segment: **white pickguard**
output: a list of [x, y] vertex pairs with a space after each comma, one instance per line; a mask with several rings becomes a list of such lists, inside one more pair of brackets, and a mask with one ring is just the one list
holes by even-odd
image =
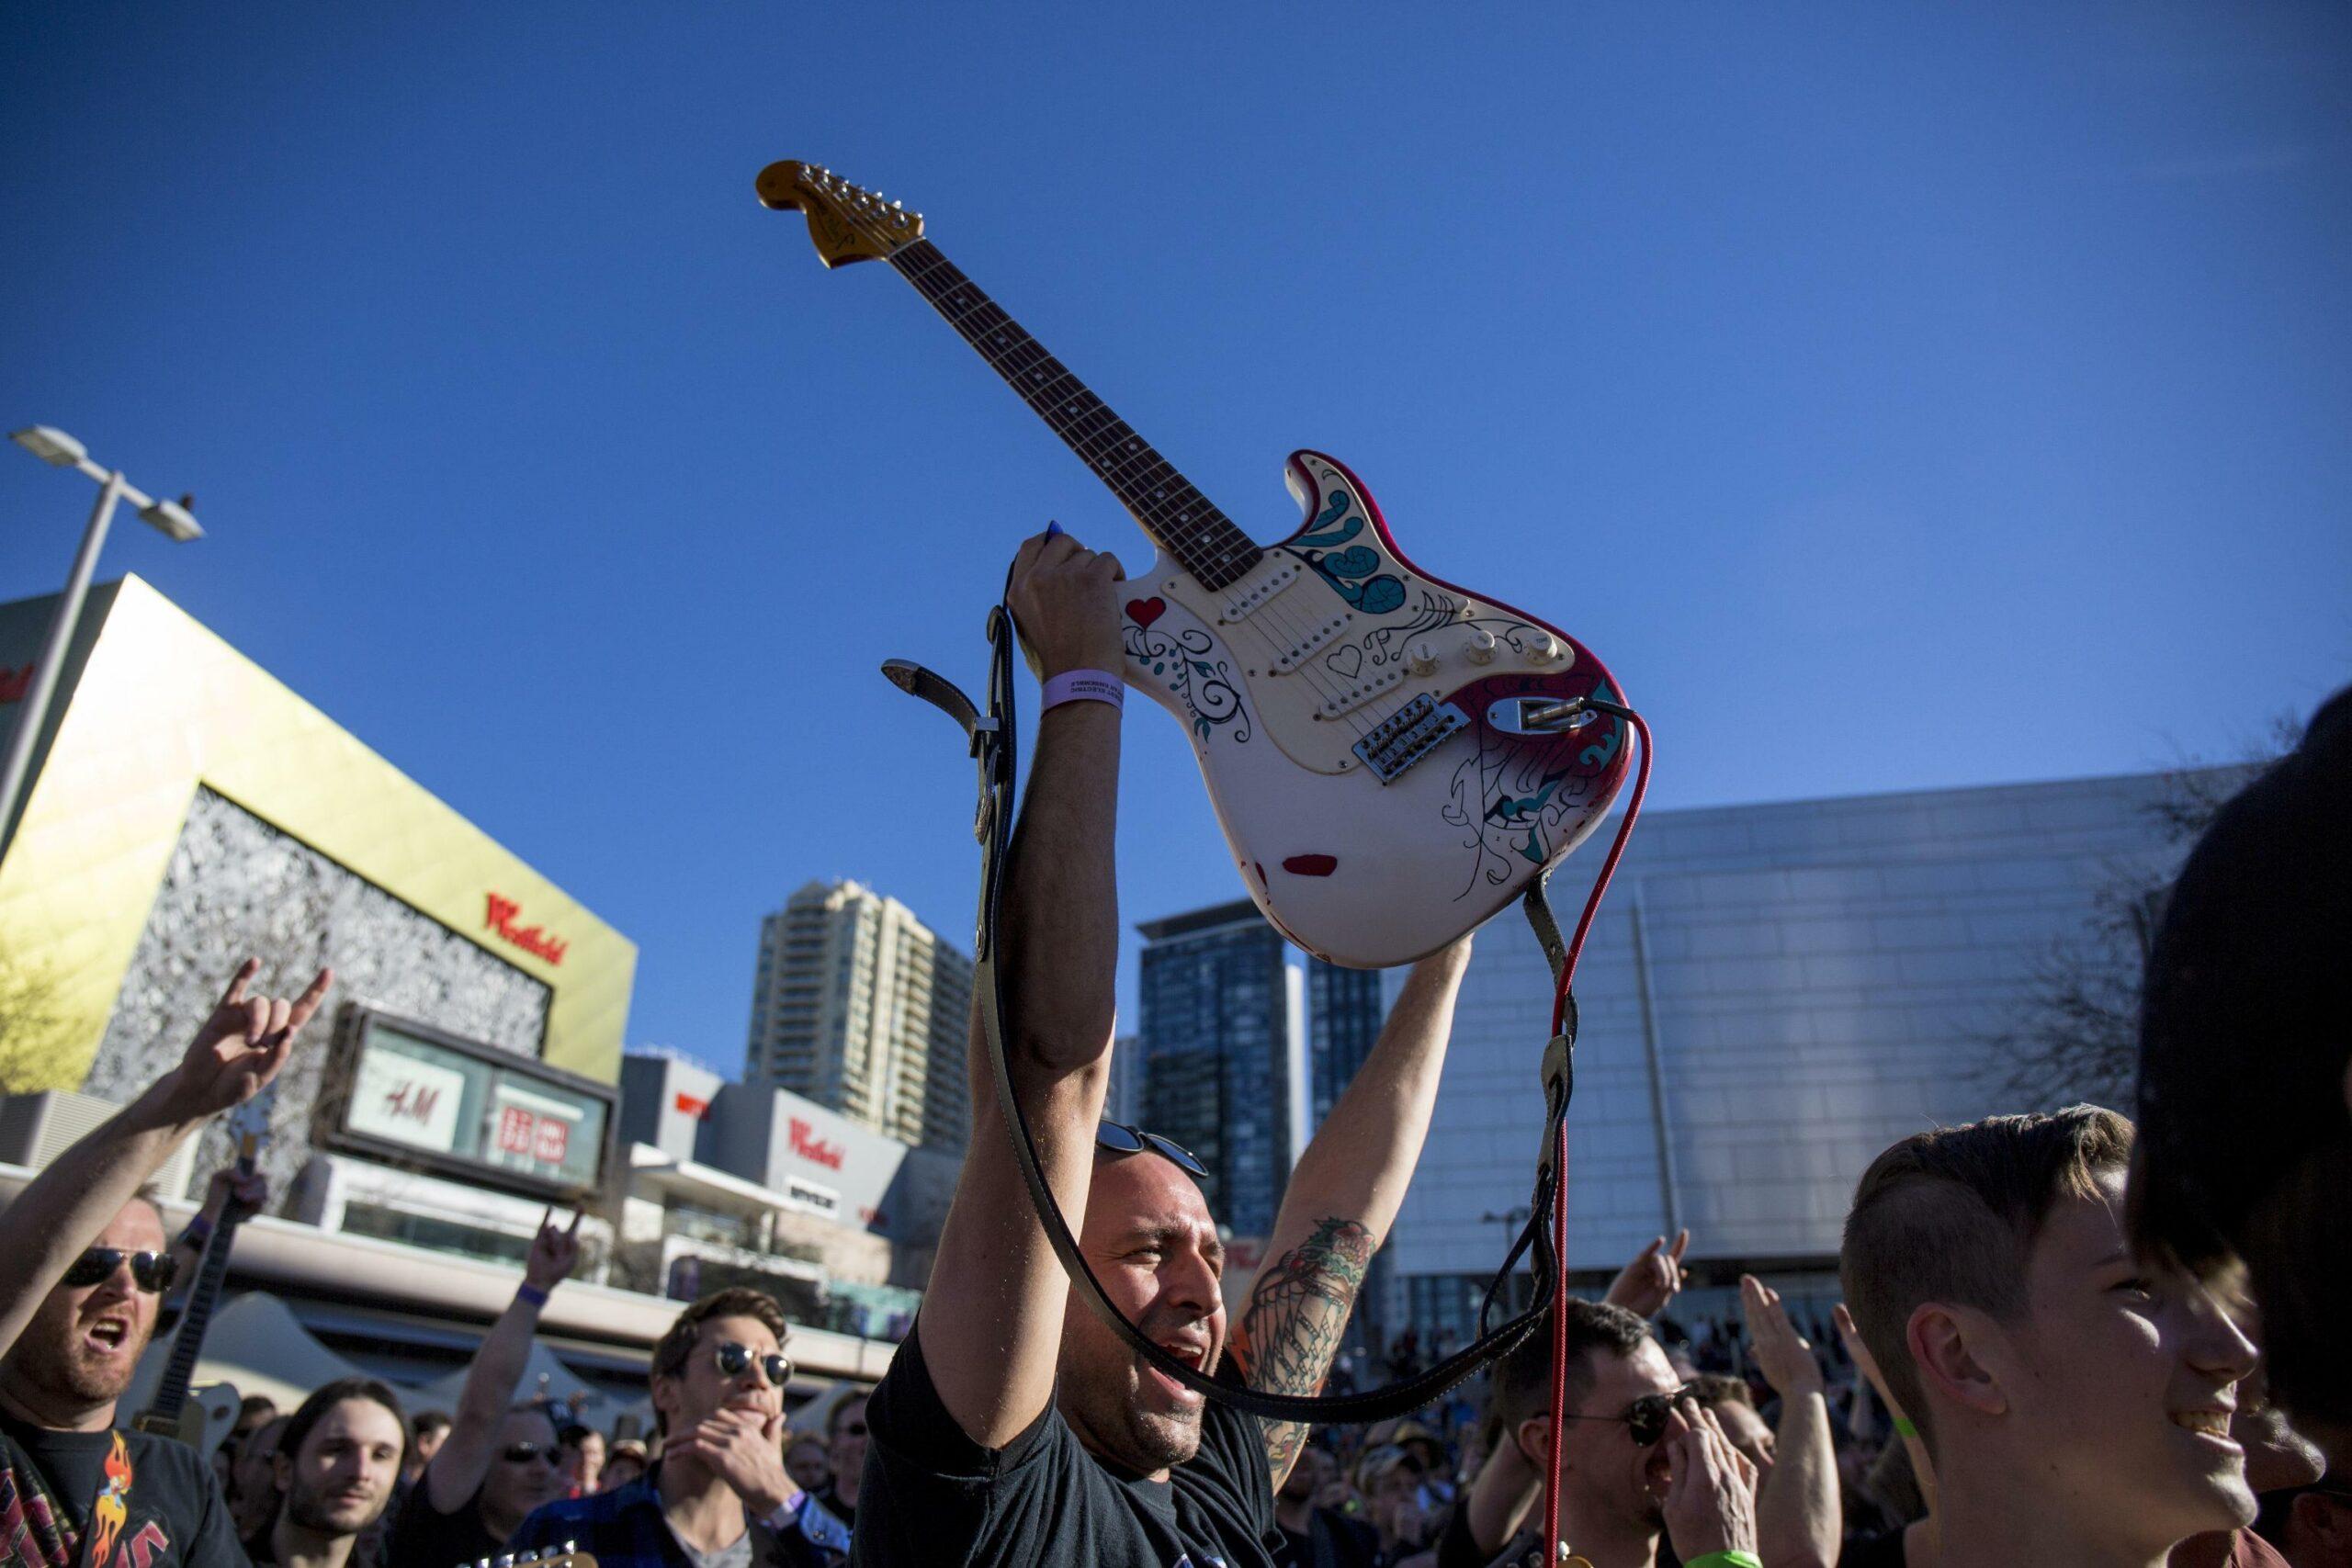
[[[1603, 718], [1569, 737], [1515, 736], [1486, 721], [1502, 694], [1621, 695], [1597, 660], [1559, 630], [1422, 575], [1398, 557], [1362, 487], [1332, 460], [1304, 451], [1292, 457], [1292, 487], [1306, 505], [1306, 525], [1268, 557], [1284, 553], [1308, 568], [1238, 622], [1219, 623], [1230, 597], [1207, 591], [1167, 554], [1124, 587], [1126, 679], [1185, 724], [1227, 842], [1252, 897], [1275, 925], [1309, 952], [1346, 967], [1386, 967], [1430, 953], [1492, 916], [1596, 829], [1624, 774], [1627, 743], [1621, 720]], [[1475, 721], [1385, 784], [1348, 750], [1363, 732], [1422, 693], [1458, 702]], [[1376, 697], [1336, 719], [1317, 716], [1383, 671], [1391, 675]], [[1344, 624], [1282, 673], [1286, 652], [1336, 620]], [[1494, 640], [1482, 663], [1470, 657], [1470, 643], [1480, 631]], [[1414, 671], [1412, 652], [1435, 655], [1435, 668]]]

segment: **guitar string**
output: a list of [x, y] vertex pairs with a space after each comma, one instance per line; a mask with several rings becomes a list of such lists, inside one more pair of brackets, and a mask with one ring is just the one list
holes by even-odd
[[[1140, 513], [1152, 511], [1140, 494], [1145, 480], [1117, 472], [1125, 464], [1114, 464], [1086, 451], [1084, 443], [1098, 443], [1110, 426], [1125, 424], [1136, 444], [1142, 442], [1138, 434], [1104, 401], [1063, 365], [1054, 380], [1031, 391], [1023, 389], [1015, 378], [1021, 368], [1035, 371], [1039, 366], [1014, 367], [1015, 375], [1007, 375], [1004, 363], [1027, 345], [1035, 347], [1042, 360], [1059, 361], [1039, 341], [982, 290], [965, 278], [961, 285], [950, 283], [935, 296], [922, 285], [929, 275], [942, 265], [952, 265], [935, 245], [932, 247], [938, 259], [914, 269], [899, 268], [949, 323], [1015, 390], [1064, 440], [1123, 503]], [[1054, 421], [1040, 405], [1042, 399], [1066, 378], [1081, 392], [1083, 400], [1093, 404], [1066, 425]], [[1002, 324], [1015, 330], [1024, 341], [1012, 344], [1002, 355], [993, 354], [978, 341], [981, 335], [994, 329], [996, 322], [967, 329], [965, 318], [992, 308], [1002, 320]], [[1345, 700], [1342, 693], [1314, 671], [1315, 659], [1297, 660], [1292, 670], [1332, 708], [1340, 708]], [[1248, 627], [1265, 646], [1270, 674], [1273, 674], [1284, 649], [1261, 626], [1253, 625], [1257, 615], [1229, 624]], [[1279, 612], [1267, 617], [1295, 649], [1308, 640], [1306, 629]], [[1340, 711], [1335, 716], [1349, 724], [1361, 739], [1370, 733], [1374, 724], [1363, 716], [1361, 704], [1357, 709]], [[968, 288], [980, 296], [983, 303], [976, 307], [963, 307], [959, 313], [951, 313], [952, 293], [958, 288]], [[1108, 416], [1104, 428], [1074, 439], [1067, 433], [1080, 422], [1099, 414]], [[1191, 485], [1162, 456], [1144, 443], [1149, 457], [1137, 459], [1164, 466], [1182, 485]], [[1188, 543], [1198, 544], [1197, 534], [1179, 533], [1163, 521], [1159, 525]], [[1186, 575], [1199, 579], [1179, 550], [1176, 558], [1185, 565]], [[1273, 610], [1276, 601], [1271, 601], [1258, 615]], [[1137, 493], [1130, 499], [1122, 487], [1132, 487]], [[1242, 536], [1250, 547], [1264, 550]], [[1164, 501], [1164, 494], [1151, 498]], [[1063, 394], [1054, 390], [1057, 399]], [[1147, 526], [1148, 535], [1154, 531]], [[1083, 402], [1071, 407], [1083, 407]]]

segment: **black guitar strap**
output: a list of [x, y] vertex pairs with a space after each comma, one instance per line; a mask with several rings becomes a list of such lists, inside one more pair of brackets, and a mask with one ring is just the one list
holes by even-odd
[[[1520, 1344], [1545, 1319], [1558, 1290], [1553, 1220], [1562, 1197], [1558, 1146], [1572, 1089], [1576, 1014], [1571, 998], [1563, 1031], [1550, 1041], [1541, 1062], [1546, 1111], [1528, 1219], [1485, 1292], [1478, 1317], [1479, 1337], [1414, 1377], [1369, 1392], [1333, 1397], [1266, 1393], [1208, 1376], [1170, 1355], [1127, 1321], [1092, 1274], [1045, 1179], [1029, 1124], [1014, 1089], [1006, 1053], [1012, 1004], [998, 984], [1000, 899], [1017, 799], [1013, 628], [1009, 610], [999, 604], [989, 614], [990, 665], [985, 715], [953, 683], [910, 661], [888, 660], [882, 672], [901, 689], [940, 707], [964, 729], [979, 773], [975, 832], [981, 848], [980, 890], [976, 934], [975, 999], [999, 1103], [1033, 1204], [1050, 1245], [1088, 1305], [1153, 1369], [1211, 1399], [1265, 1419], [1320, 1425], [1375, 1422], [1417, 1410]], [[1566, 953], [1545, 896], [1546, 873], [1536, 879], [1524, 898], [1525, 910], [1557, 978]], [[1519, 1259], [1532, 1254], [1534, 1291], [1529, 1306], [1503, 1323], [1487, 1326]]]

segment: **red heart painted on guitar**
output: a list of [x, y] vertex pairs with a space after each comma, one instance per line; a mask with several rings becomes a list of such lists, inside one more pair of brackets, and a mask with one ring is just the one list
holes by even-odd
[[1156, 596], [1146, 600], [1129, 601], [1125, 607], [1126, 615], [1140, 629], [1148, 628], [1163, 615], [1167, 607], [1165, 600]]

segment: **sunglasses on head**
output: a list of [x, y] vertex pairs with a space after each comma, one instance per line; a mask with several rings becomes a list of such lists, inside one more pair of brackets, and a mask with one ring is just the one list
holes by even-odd
[[756, 1354], [739, 1342], [720, 1342], [715, 1348], [716, 1363], [722, 1375], [730, 1379], [739, 1377], [756, 1361], [769, 1383], [780, 1389], [786, 1385], [792, 1371], [792, 1362], [780, 1352]]
[[1104, 1119], [1098, 1123], [1097, 1144], [1100, 1148], [1122, 1155], [1141, 1153], [1148, 1149], [1162, 1156], [1193, 1177], [1205, 1179], [1211, 1173], [1194, 1155], [1163, 1135]]
[[176, 1278], [177, 1261], [169, 1252], [141, 1251], [131, 1252], [111, 1247], [95, 1247], [85, 1249], [67, 1268], [61, 1282], [69, 1287], [95, 1286], [108, 1280], [128, 1261], [135, 1285], [142, 1292], [158, 1293], [168, 1289]]
[[1566, 1416], [1565, 1419], [1621, 1422], [1626, 1426], [1634, 1445], [1647, 1448], [1665, 1437], [1669, 1416], [1678, 1406], [1695, 1408], [1700, 1403], [1695, 1393], [1688, 1386], [1671, 1393], [1645, 1395], [1631, 1402], [1623, 1413], [1612, 1416]]

